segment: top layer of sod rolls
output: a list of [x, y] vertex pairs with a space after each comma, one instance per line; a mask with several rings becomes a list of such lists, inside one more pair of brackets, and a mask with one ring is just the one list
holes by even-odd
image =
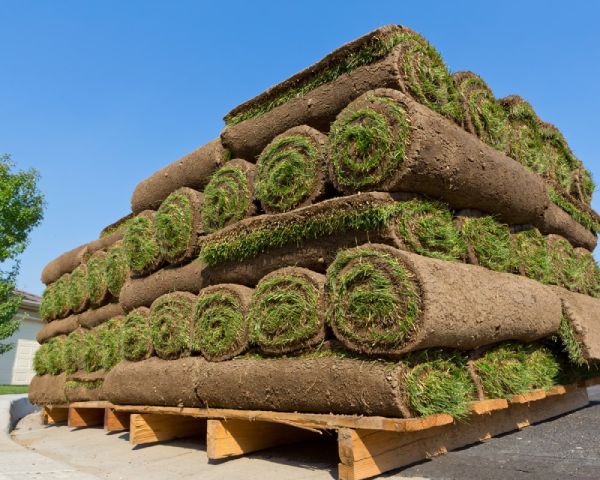
[[419, 314], [421, 306], [420, 289], [413, 272], [398, 258], [390, 253], [386, 248], [366, 245], [339, 252], [334, 263], [328, 268], [327, 275], [329, 321], [337, 337], [344, 340], [347, 345], [362, 353], [391, 350], [407, 341], [418, 327]]
[[266, 213], [279, 213], [291, 210], [311, 203], [323, 193], [324, 185], [325, 154], [324, 147], [327, 137], [311, 127], [305, 126], [295, 127], [276, 137], [262, 152], [257, 163], [257, 172], [256, 195]]
[[235, 159], [228, 162], [221, 168], [214, 173], [204, 191], [202, 207], [202, 215], [205, 233], [210, 233], [236, 222], [247, 216], [251, 215], [255, 210], [254, 200], [254, 185], [256, 174], [255, 166], [241, 159]]
[[366, 189], [374, 190], [396, 172], [402, 165], [409, 140], [410, 122], [403, 105], [389, 98], [369, 96], [364, 100], [358, 100], [350, 104], [338, 117], [331, 127], [329, 161], [330, 176], [336, 188], [347, 194]]

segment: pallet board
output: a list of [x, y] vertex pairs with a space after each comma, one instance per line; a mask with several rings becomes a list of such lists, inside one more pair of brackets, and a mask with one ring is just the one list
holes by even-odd
[[471, 402], [469, 416], [460, 422], [444, 414], [406, 419], [326, 414], [312, 414], [222, 409], [145, 406], [116, 406], [106, 402], [87, 402], [44, 407], [43, 420], [45, 425], [67, 421], [70, 427], [103, 425], [106, 432], [130, 430], [129, 440], [132, 445], [145, 444], [201, 435], [207, 435], [207, 457], [212, 460], [234, 457], [279, 445], [318, 438], [323, 431], [337, 431], [340, 462], [338, 470], [340, 480], [361, 480], [508, 432], [582, 408], [589, 403], [586, 388], [600, 383], [600, 377], [571, 385], [555, 387], [548, 391], [539, 390], [505, 399]]

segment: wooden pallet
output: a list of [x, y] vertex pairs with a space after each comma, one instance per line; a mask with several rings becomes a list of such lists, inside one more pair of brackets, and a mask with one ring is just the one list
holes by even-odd
[[145, 444], [199, 435], [206, 435], [208, 458], [212, 460], [237, 456], [275, 446], [319, 437], [325, 431], [337, 431], [339, 456], [339, 478], [343, 480], [356, 480], [368, 478], [434, 456], [582, 408], [588, 404], [587, 387], [600, 384], [600, 377], [573, 385], [556, 387], [548, 392], [541, 390], [527, 394], [513, 396], [510, 400], [490, 400], [471, 403], [469, 416], [464, 421], [457, 421], [445, 413], [422, 418], [405, 419], [329, 414], [312, 414], [177, 407], [137, 406], [117, 406], [104, 402], [88, 402], [44, 408], [44, 423], [49, 424], [68, 419], [70, 427], [99, 425], [103, 423], [106, 431], [125, 430], [130, 427], [130, 443], [134, 445]]

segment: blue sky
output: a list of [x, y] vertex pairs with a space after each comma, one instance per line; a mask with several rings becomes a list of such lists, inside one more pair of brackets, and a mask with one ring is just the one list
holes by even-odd
[[[158, 169], [218, 136], [224, 125], [221, 118], [234, 107], [311, 64], [344, 43], [387, 23], [403, 24], [420, 32], [440, 51], [451, 71], [471, 70], [483, 77], [499, 98], [516, 93], [527, 99], [543, 119], [557, 125], [573, 150], [600, 182], [600, 165], [597, 148], [599, 125], [600, 30], [597, 25], [600, 8], [595, 2], [514, 1], [492, 2], [470, 1], [286, 2], [112, 1], [0, 1], [1, 40], [0, 111], [0, 153], [10, 153], [20, 169], [34, 167], [40, 171], [48, 205], [43, 224], [33, 232], [30, 245], [22, 257], [18, 287], [40, 295], [44, 287], [39, 280], [42, 267], [63, 252], [99, 237], [100, 230], [130, 212], [130, 198], [135, 185]], [[593, 205], [600, 210], [600, 192]]]

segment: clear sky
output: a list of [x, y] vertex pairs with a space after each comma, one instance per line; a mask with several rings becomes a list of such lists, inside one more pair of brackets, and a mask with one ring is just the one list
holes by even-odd
[[[517, 93], [530, 102], [541, 118], [556, 125], [563, 132], [573, 150], [600, 183], [598, 152], [600, 98], [598, 88], [600, 73], [600, 3], [589, 1], [401, 1], [316, 1], [288, 2], [235, 1], [213, 2], [189, 1], [68, 1], [0, 0], [1, 39], [0, 44], [0, 153], [9, 153], [22, 170], [32, 166], [40, 171], [48, 205], [43, 224], [33, 232], [30, 245], [22, 257], [18, 287], [40, 295], [44, 287], [39, 280], [42, 268], [61, 253], [99, 237], [100, 230], [130, 212], [130, 198], [136, 184], [158, 169], [218, 136], [224, 125], [221, 117], [239, 104], [315, 62], [340, 45], [385, 24], [403, 24], [423, 34], [440, 51], [451, 71], [472, 70], [488, 83], [498, 98]], [[600, 211], [600, 192], [592, 205]]]

